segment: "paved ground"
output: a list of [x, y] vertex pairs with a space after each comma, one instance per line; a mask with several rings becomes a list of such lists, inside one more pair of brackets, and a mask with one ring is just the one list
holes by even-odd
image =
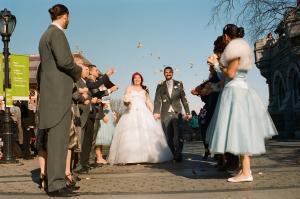
[[[215, 163], [212, 159], [205, 161], [200, 160], [203, 149], [201, 142], [194, 142], [186, 143], [184, 150], [185, 159], [183, 163], [176, 163], [170, 162], [162, 164], [150, 164], [118, 166], [106, 166], [92, 170], [88, 175], [81, 175], [82, 179], [79, 183], [81, 196], [77, 198], [122, 199], [123, 198], [127, 199], [150, 199], [154, 198], [165, 199], [173, 198], [178, 199], [209, 198], [266, 198], [279, 199], [300, 198], [300, 141], [270, 141], [267, 145], [267, 154], [253, 158], [252, 164], [253, 164], [252, 170], [254, 177], [254, 182], [233, 184], [226, 182], [226, 178], [231, 175], [226, 173], [217, 171], [214, 167]], [[38, 164], [36, 159], [23, 161], [18, 164], [0, 164], [0, 198], [47, 198], [43, 191], [38, 188], [36, 182], [38, 178]]]

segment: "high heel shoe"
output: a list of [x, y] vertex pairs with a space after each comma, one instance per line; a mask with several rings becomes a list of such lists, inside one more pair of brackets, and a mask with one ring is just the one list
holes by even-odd
[[80, 189], [80, 186], [76, 186], [76, 181], [73, 176], [72, 174], [69, 174], [65, 176], [66, 182], [67, 189], [68, 188], [72, 190], [75, 191]]
[[76, 182], [73, 177], [72, 174], [68, 174], [64, 176], [66, 177], [65, 178], [67, 186], [75, 186], [76, 184]]
[[39, 187], [40, 189], [44, 188], [42, 189], [47, 190], [47, 182], [48, 184], [47, 180], [47, 176], [44, 174], [40, 174], [39, 181]]

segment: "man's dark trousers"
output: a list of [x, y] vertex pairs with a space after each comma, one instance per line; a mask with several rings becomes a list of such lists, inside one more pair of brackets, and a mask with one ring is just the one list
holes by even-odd
[[65, 178], [64, 179], [65, 173], [66, 163], [67, 149], [69, 141], [69, 137], [71, 122], [71, 110], [67, 111], [57, 125], [47, 130], [48, 133], [47, 150], [48, 155], [47, 160], [47, 164], [48, 184], [48, 191], [50, 192], [55, 191], [64, 187], [66, 187]]

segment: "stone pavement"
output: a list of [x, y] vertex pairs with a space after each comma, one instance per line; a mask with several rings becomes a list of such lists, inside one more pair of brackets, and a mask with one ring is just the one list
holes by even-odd
[[[106, 166], [91, 170], [89, 174], [81, 175], [82, 179], [79, 183], [81, 196], [76, 198], [123, 199], [154, 199], [152, 198], [167, 199], [171, 198], [178, 199], [209, 198], [245, 198], [249, 199], [256, 198], [266, 198], [279, 199], [300, 198], [300, 141], [276, 141], [272, 140], [267, 143], [267, 154], [260, 156], [254, 157], [252, 161], [252, 170], [254, 177], [254, 182], [233, 184], [225, 181], [230, 175], [224, 172], [219, 172], [214, 168], [215, 162], [211, 159], [207, 161], [202, 161], [201, 156], [203, 149], [201, 142], [193, 142], [185, 143], [184, 152], [185, 160], [181, 163], [175, 163], [171, 162], [160, 164], [151, 164], [116, 166]], [[37, 187], [38, 171], [38, 164], [37, 159], [33, 160], [23, 160], [18, 164], [0, 164], [0, 198], [49, 198]]]

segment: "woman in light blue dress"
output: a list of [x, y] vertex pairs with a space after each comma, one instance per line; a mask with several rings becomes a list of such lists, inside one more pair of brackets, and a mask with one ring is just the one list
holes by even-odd
[[105, 117], [101, 120], [100, 121], [100, 127], [97, 133], [95, 145], [96, 146], [95, 151], [97, 160], [96, 162], [101, 165], [103, 164], [107, 164], [107, 161], [103, 158], [102, 151], [103, 146], [110, 146], [112, 141], [113, 136], [115, 127], [115, 118], [110, 106], [110, 97], [105, 97], [107, 98], [102, 98], [103, 110]]
[[207, 131], [207, 139], [211, 153], [222, 154], [229, 152], [241, 156], [241, 169], [236, 176], [228, 179], [229, 182], [251, 182], [253, 179], [250, 167], [250, 156], [257, 155], [265, 153], [265, 139], [277, 134], [276, 129], [266, 108], [255, 91], [249, 87], [246, 81], [247, 72], [251, 69], [253, 56], [253, 52], [246, 41], [242, 39], [244, 35], [244, 29], [233, 24], [227, 24], [223, 30], [223, 37], [224, 41], [227, 45], [221, 57], [220, 63], [215, 55], [210, 56], [207, 63], [214, 65], [214, 68], [220, 77], [224, 77], [225, 85], [219, 97], [214, 114]]

